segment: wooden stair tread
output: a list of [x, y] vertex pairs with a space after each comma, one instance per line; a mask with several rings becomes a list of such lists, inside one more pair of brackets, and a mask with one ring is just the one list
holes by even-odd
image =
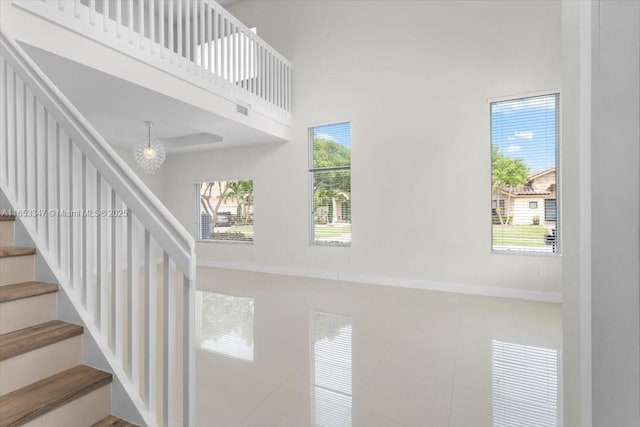
[[140, 427], [135, 424], [133, 424], [127, 421], [117, 417], [113, 415], [111, 415], [94, 424], [90, 427]]
[[31, 297], [57, 292], [58, 290], [58, 285], [56, 284], [34, 281], [21, 283], [1, 286], [0, 287], [0, 303]]
[[11, 215], [0, 215], [0, 221], [15, 221], [15, 216]]
[[8, 427], [21, 425], [61, 406], [103, 386], [112, 383], [112, 374], [83, 365], [72, 368], [31, 384], [0, 397], [0, 426]]
[[0, 361], [61, 341], [82, 334], [84, 327], [58, 320], [53, 320], [26, 328], [0, 335]]
[[36, 255], [36, 249], [32, 247], [7, 246], [6, 246], [0, 248], [0, 258], [11, 257], [30, 255]]

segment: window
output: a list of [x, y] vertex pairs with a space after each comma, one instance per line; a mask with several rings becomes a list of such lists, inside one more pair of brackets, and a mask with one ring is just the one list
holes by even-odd
[[313, 127], [309, 129], [310, 149], [310, 180], [312, 200], [311, 215], [310, 240], [311, 244], [347, 245], [351, 244], [351, 153], [350, 122]]
[[559, 98], [557, 94], [539, 96], [495, 102], [491, 103], [492, 195], [492, 250], [497, 251], [541, 252], [554, 253], [558, 251], [559, 215], [557, 211], [558, 187], [558, 149], [559, 145], [558, 110]]
[[200, 183], [195, 186], [196, 219], [195, 232], [197, 240], [204, 241], [222, 241], [253, 242], [254, 233], [253, 228], [253, 180], [239, 180], [237, 181], [219, 181]]

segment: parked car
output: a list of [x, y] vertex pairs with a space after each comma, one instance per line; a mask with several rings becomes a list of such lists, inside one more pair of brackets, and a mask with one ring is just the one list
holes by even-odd
[[220, 227], [229, 227], [234, 225], [235, 221], [233, 215], [229, 212], [218, 212], [216, 218], [215, 226]]

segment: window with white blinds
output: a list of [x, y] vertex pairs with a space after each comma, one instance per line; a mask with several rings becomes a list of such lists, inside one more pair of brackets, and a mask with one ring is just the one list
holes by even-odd
[[558, 93], [546, 95], [494, 102], [491, 103], [491, 167], [492, 189], [491, 211], [492, 223], [492, 250], [499, 251], [541, 252], [554, 253], [559, 252], [559, 223], [558, 200], [559, 196], [558, 177], [559, 128], [558, 121], [559, 99]]
[[493, 390], [492, 394], [493, 402], [493, 427], [557, 427], [559, 423], [558, 366], [558, 354], [557, 350], [529, 346], [494, 340], [492, 352], [493, 371], [492, 376]]
[[339, 123], [313, 127], [309, 129], [310, 151], [310, 187], [311, 201], [310, 240], [311, 244], [347, 245], [351, 244], [351, 145], [350, 122]]
[[252, 362], [254, 358], [254, 298], [240, 297], [202, 291], [196, 294], [198, 342], [201, 349]]
[[312, 350], [311, 365], [311, 371], [312, 425], [319, 427], [350, 427], [352, 423], [352, 320], [348, 317], [317, 312], [312, 312], [311, 325], [311, 346]]
[[252, 243], [254, 235], [253, 220], [254, 205], [253, 188], [253, 180], [239, 180], [235, 181], [214, 181], [195, 184], [195, 208], [196, 212], [195, 225], [195, 231], [196, 239], [200, 241], [230, 241]]

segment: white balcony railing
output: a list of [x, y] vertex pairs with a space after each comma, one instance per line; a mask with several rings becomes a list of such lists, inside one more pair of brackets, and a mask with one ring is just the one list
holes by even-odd
[[290, 123], [291, 101], [291, 63], [216, 2], [211, 0], [15, 0], [13, 4], [131, 56], [149, 63], [190, 82], [235, 102], [239, 100], [257, 111], [285, 123]]

